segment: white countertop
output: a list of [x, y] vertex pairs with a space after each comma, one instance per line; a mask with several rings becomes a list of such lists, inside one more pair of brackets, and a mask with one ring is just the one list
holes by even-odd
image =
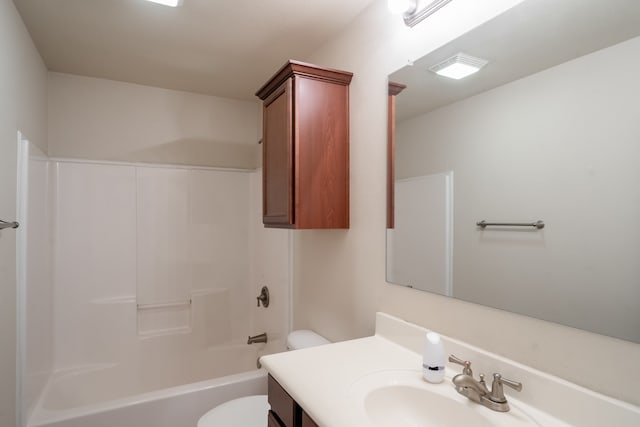
[[[365, 376], [385, 371], [412, 370], [419, 377], [421, 372], [422, 358], [420, 352], [426, 329], [379, 312], [376, 319], [376, 335], [369, 337], [289, 352], [270, 355], [261, 357], [262, 365], [287, 391], [320, 427], [364, 427], [372, 424], [356, 407], [353, 394], [354, 384]], [[640, 426], [640, 407], [612, 399], [476, 348], [443, 336], [446, 351], [472, 361], [475, 374], [501, 372], [505, 377], [523, 382], [523, 393], [505, 389], [509, 401], [522, 408], [542, 426], [597, 426], [601, 425]], [[447, 379], [441, 384], [425, 384], [429, 387], [450, 387], [455, 394], [450, 378], [461, 371], [461, 367], [447, 365]]]
[[261, 362], [264, 368], [283, 386], [292, 397], [311, 417], [320, 427], [343, 426], [353, 425], [355, 415], [350, 404], [349, 393], [351, 385], [360, 378], [371, 373], [386, 370], [395, 370], [409, 367], [421, 371], [421, 358], [416, 354], [380, 336], [370, 337], [262, 357]]

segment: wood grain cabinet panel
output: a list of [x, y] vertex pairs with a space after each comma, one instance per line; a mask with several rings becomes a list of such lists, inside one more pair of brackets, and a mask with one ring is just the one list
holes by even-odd
[[272, 411], [269, 411], [268, 416], [268, 420], [267, 427], [285, 427], [279, 420]]
[[395, 205], [394, 201], [395, 197], [395, 133], [396, 111], [396, 97], [400, 92], [406, 88], [406, 85], [394, 82], [388, 82], [388, 121], [387, 126], [388, 134], [387, 157], [387, 229], [394, 229], [395, 220], [394, 213]]
[[263, 222], [266, 227], [274, 227], [304, 229], [349, 228], [349, 89], [352, 73], [324, 68], [295, 61], [288, 61], [256, 94], [263, 102]]
[[302, 422], [301, 427], [318, 427], [318, 426], [310, 417], [310, 416], [303, 411], [302, 416]]
[[274, 378], [269, 375], [268, 378], [268, 402], [271, 408], [270, 415], [284, 427], [296, 427], [299, 423], [299, 410], [297, 405], [291, 397]]
[[271, 406], [268, 417], [268, 427], [319, 427], [311, 418], [294, 400], [278, 382], [270, 375], [268, 377], [268, 401]]
[[[291, 188], [293, 176], [293, 157], [291, 140], [292, 136], [292, 101], [291, 97], [292, 89], [291, 79], [287, 81], [264, 101], [263, 112], [263, 158], [270, 160], [263, 163], [263, 221], [267, 224], [291, 225], [294, 221], [292, 205], [293, 195], [290, 191], [281, 190]], [[265, 141], [269, 141], [268, 145]]]

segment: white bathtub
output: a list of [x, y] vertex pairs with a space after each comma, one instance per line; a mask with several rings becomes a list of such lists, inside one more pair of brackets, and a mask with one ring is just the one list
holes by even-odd
[[[253, 346], [238, 345], [209, 349], [187, 363], [176, 363], [160, 355], [131, 366], [109, 364], [93, 365], [58, 373], [51, 378], [29, 420], [29, 427], [180, 427], [195, 426], [198, 419], [212, 407], [234, 398], [257, 394], [266, 394], [267, 384], [265, 370], [256, 369], [256, 360], [258, 353]], [[192, 382], [195, 378], [214, 378], [204, 381]]]

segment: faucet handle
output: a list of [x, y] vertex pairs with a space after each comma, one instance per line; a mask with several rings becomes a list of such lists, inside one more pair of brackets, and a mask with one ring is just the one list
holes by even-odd
[[257, 307], [260, 307], [261, 302], [262, 303], [263, 307], [267, 308], [269, 305], [270, 300], [269, 291], [267, 286], [262, 286], [260, 295], [256, 297], [257, 301]]
[[451, 354], [448, 359], [450, 362], [458, 364], [464, 367], [463, 371], [461, 372], [465, 375], [467, 375], [472, 377], [473, 375], [471, 368], [471, 363], [470, 361], [466, 361], [459, 358], [452, 354]]
[[517, 391], [522, 391], [522, 383], [511, 380], [504, 378], [498, 373], [494, 373], [493, 376], [494, 377], [490, 396], [490, 400], [497, 402], [506, 402], [506, 398], [504, 394], [503, 385], [507, 385]]

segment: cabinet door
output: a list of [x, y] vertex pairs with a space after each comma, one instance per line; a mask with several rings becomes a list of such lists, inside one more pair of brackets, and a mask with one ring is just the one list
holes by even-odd
[[388, 86], [388, 120], [387, 127], [388, 133], [387, 144], [387, 229], [393, 229], [395, 223], [394, 212], [395, 208], [394, 204], [395, 194], [395, 145], [396, 97], [400, 92], [406, 88], [406, 85], [399, 83], [389, 81]]
[[348, 86], [340, 85], [307, 77], [295, 77], [295, 88], [294, 136], [295, 184], [296, 228], [312, 229], [333, 228], [349, 228], [349, 156], [348, 107]]
[[292, 182], [293, 178], [292, 127], [292, 78], [286, 81], [265, 100], [263, 106], [263, 222], [270, 225], [287, 227], [294, 224], [294, 206]]
[[268, 422], [267, 427], [284, 427], [277, 418], [272, 411], [269, 411], [268, 416]]
[[303, 411], [302, 416], [302, 427], [318, 427], [318, 425], [309, 417], [310, 416]]
[[271, 412], [277, 416], [276, 421], [280, 421], [281, 425], [285, 427], [295, 427], [299, 425], [299, 420], [300, 418], [298, 406], [292, 398], [270, 374], [268, 377], [268, 402], [271, 408]]

